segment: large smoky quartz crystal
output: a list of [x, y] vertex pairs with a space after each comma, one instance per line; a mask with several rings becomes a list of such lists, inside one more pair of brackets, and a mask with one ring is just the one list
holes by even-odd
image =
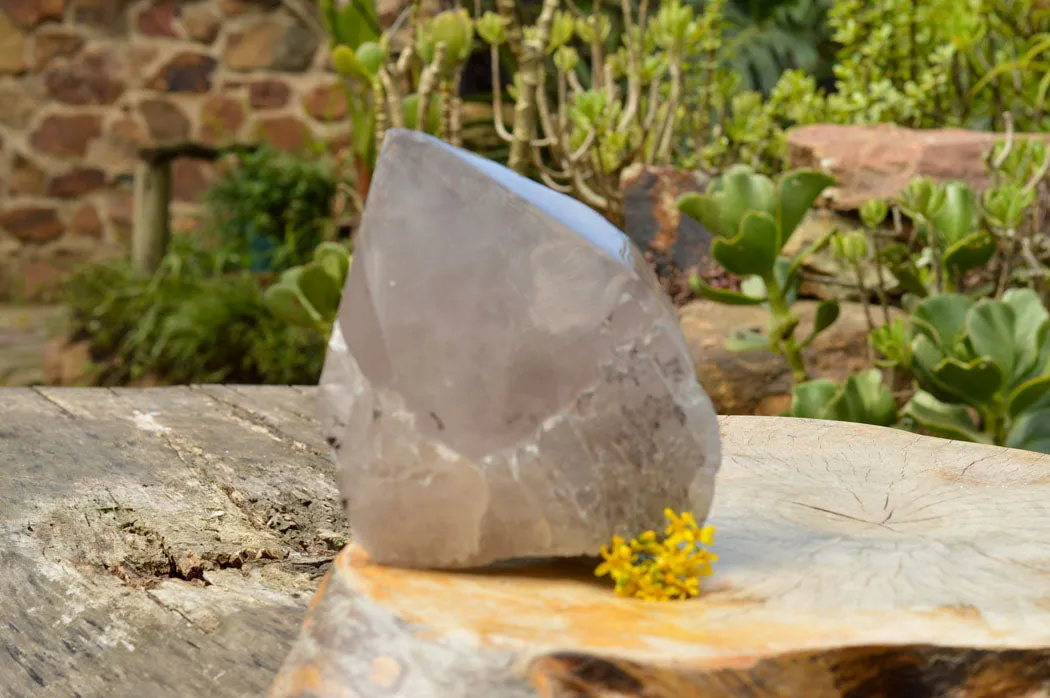
[[462, 568], [520, 557], [592, 555], [615, 534], [627, 536], [664, 525], [663, 508], [692, 512], [701, 522], [708, 513], [721, 456], [719, 430], [711, 402], [699, 384], [674, 311], [639, 252], [621, 232], [588, 207], [494, 163], [419, 132], [394, 129], [386, 134], [355, 243], [354, 260], [330, 341], [319, 392], [319, 415], [338, 466], [340, 485], [355, 539], [377, 563], [413, 567]]

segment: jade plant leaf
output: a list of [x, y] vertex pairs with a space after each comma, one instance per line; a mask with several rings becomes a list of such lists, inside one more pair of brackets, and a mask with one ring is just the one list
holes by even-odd
[[342, 289], [320, 264], [312, 263], [304, 266], [297, 280], [297, 284], [303, 297], [323, 318], [333, 317], [338, 308]]
[[1015, 319], [1013, 341], [1017, 357], [1015, 375], [1030, 377], [1030, 373], [1042, 374], [1050, 357], [1050, 316], [1038, 294], [1033, 289], [1010, 289], [1002, 296], [1002, 301], [1013, 310]]
[[966, 403], [977, 406], [984, 406], [991, 402], [1006, 383], [1004, 374], [997, 364], [983, 357], [966, 362], [950, 357], [945, 359], [934, 369], [933, 373], [939, 385], [943, 387]]
[[807, 212], [824, 190], [835, 183], [835, 178], [818, 170], [796, 170], [785, 174], [780, 179], [778, 185], [778, 229], [780, 236], [778, 243], [778, 251], [785, 245]]
[[960, 405], [945, 404], [923, 390], [918, 390], [901, 412], [910, 417], [932, 435], [941, 437], [973, 442], [990, 444], [992, 439], [975, 425], [966, 408]]
[[1008, 434], [1004, 446], [1042, 453], [1050, 454], [1050, 408], [1044, 408], [1027, 414], [1016, 422]]
[[268, 287], [263, 296], [264, 303], [274, 316], [289, 324], [307, 327], [316, 326], [321, 320], [319, 314], [311, 307], [294, 287], [280, 283]]
[[822, 332], [827, 329], [839, 318], [840, 312], [840, 306], [836, 299], [827, 299], [819, 303], [815, 313], [814, 326], [810, 333], [802, 342], [803, 347], [807, 346]]
[[1013, 340], [1015, 336], [1015, 316], [1011, 307], [999, 301], [985, 299], [976, 303], [966, 315], [966, 333], [976, 354], [987, 358], [996, 364], [1005, 379], [1012, 377], [1017, 359]]
[[744, 215], [739, 227], [739, 234], [731, 238], [717, 238], [712, 245], [712, 255], [724, 268], [732, 273], [744, 276], [753, 274], [764, 277], [771, 273], [777, 257], [776, 240], [776, 226], [771, 214], [755, 211], [749, 211]]
[[1027, 380], [1016, 388], [1007, 398], [1007, 408], [1011, 418], [1016, 418], [1043, 401], [1050, 395], [1050, 373]]
[[975, 194], [969, 186], [962, 182], [953, 181], [943, 185], [943, 201], [940, 207], [934, 212], [932, 217], [936, 233], [939, 237], [943, 247], [951, 246], [970, 236], [978, 222], [978, 214]]
[[693, 275], [689, 281], [690, 288], [697, 295], [722, 304], [731, 305], [758, 305], [764, 302], [765, 298], [757, 298], [740, 292], [727, 289], [715, 288], [706, 283], [697, 275]]
[[795, 385], [792, 391], [792, 401], [790, 411], [791, 416], [801, 418], [824, 419], [832, 418], [828, 414], [835, 409], [833, 404], [837, 397], [841, 399], [839, 392], [839, 385], [833, 381], [825, 379], [816, 379]]
[[917, 305], [912, 313], [913, 328], [926, 336], [945, 354], [949, 354], [965, 328], [967, 313], [975, 302], [968, 297], [958, 294], [943, 294], [927, 298]]
[[994, 255], [996, 248], [996, 242], [992, 236], [983, 232], [978, 232], [970, 235], [956, 242], [949, 244], [942, 256], [942, 263], [944, 268], [957, 277], [986, 264]]
[[680, 196], [677, 203], [679, 210], [686, 215], [700, 222], [708, 231], [717, 236], [731, 236], [737, 233], [735, 229], [731, 231], [727, 228], [723, 210], [724, 193], [720, 192], [712, 192], [705, 194], [701, 194], [694, 192], [689, 192]]
[[734, 166], [728, 170], [722, 178], [722, 206], [726, 235], [731, 237], [740, 232], [746, 217], [753, 212], [764, 213], [773, 225], [773, 241], [774, 253], [780, 250], [775, 248], [776, 240], [776, 226], [775, 217], [777, 210], [777, 198], [775, 185], [767, 176], [757, 174], [748, 166]]
[[846, 420], [881, 426], [890, 426], [897, 421], [896, 403], [890, 390], [883, 381], [881, 371], [873, 368], [861, 372], [849, 377], [844, 385], [843, 394], [843, 406]]

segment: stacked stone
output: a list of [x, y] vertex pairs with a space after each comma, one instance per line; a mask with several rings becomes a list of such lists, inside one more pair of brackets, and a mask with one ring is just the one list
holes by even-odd
[[[121, 253], [131, 237], [132, 181], [139, 147], [160, 142], [193, 141], [214, 145], [262, 140], [292, 151], [319, 139], [333, 149], [347, 142], [346, 105], [337, 77], [330, 70], [325, 37], [279, 1], [267, 0], [0, 0], [0, 297], [46, 295], [75, 263]], [[173, 227], [176, 233], [194, 231], [201, 221], [197, 198], [214, 177], [211, 164], [186, 159], [173, 164]]]

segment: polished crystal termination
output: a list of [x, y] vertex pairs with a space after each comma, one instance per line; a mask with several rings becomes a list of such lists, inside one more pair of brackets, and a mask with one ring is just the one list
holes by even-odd
[[612, 537], [663, 527], [665, 506], [707, 517], [721, 456], [718, 426], [710, 400], [699, 386], [674, 311], [638, 251], [622, 233], [585, 205], [522, 177], [501, 166], [417, 132], [392, 129], [385, 138], [356, 242], [354, 259], [321, 378], [319, 416], [337, 462], [340, 486], [356, 540], [380, 563], [399, 566], [460, 568], [519, 557], [593, 555]]

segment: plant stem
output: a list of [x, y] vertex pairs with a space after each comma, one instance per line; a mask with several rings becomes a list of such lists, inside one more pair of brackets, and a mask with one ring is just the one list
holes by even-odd
[[[787, 361], [792, 372], [793, 381], [797, 384], [809, 380], [799, 344], [794, 340], [793, 331], [777, 342], [775, 348], [779, 350]], [[791, 311], [775, 278], [771, 274], [764, 279], [767, 290], [767, 298], [777, 323], [785, 321], [791, 317]]]

